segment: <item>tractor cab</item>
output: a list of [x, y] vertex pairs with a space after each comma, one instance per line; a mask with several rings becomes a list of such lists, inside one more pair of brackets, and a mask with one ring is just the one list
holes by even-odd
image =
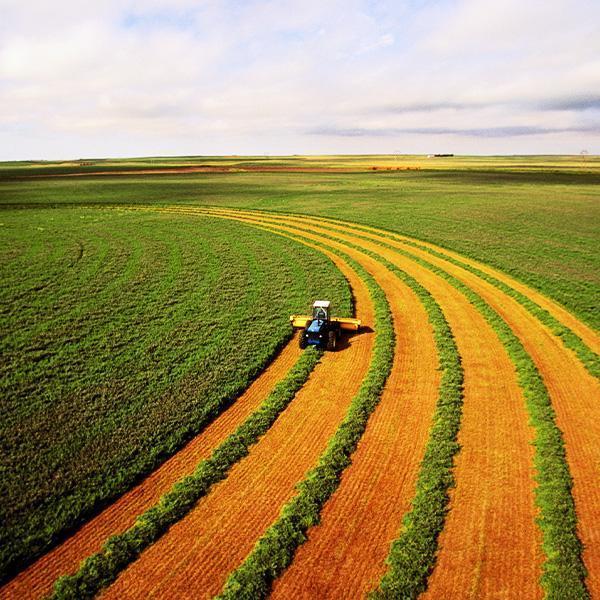
[[313, 304], [313, 320], [325, 321], [329, 321], [330, 317], [330, 308], [331, 304], [330, 301], [315, 301]]

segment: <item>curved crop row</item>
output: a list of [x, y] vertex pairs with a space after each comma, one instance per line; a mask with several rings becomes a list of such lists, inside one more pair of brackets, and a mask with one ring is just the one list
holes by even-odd
[[[332, 230], [341, 227], [350, 227], [358, 235], [366, 239], [384, 239], [393, 240], [418, 249], [464, 269], [493, 285], [515, 300], [552, 331], [569, 349], [573, 350], [586, 369], [596, 378], [600, 378], [600, 356], [571, 328], [560, 320], [548, 310], [522, 292], [508, 283], [472, 264], [465, 259], [458, 259], [452, 251], [390, 231], [323, 216], [310, 215], [310, 219], [322, 225], [328, 224]], [[289, 214], [276, 211], [262, 211], [253, 211], [257, 214], [266, 214], [276, 217], [285, 216]], [[288, 213], [298, 219], [306, 219], [308, 215], [300, 213]]]
[[478, 295], [457, 279], [432, 265], [426, 265], [459, 289], [482, 314], [498, 335], [512, 359], [526, 399], [531, 420], [536, 432], [534, 461], [537, 473], [536, 478], [538, 485], [535, 490], [540, 514], [539, 524], [542, 529], [546, 559], [543, 566], [544, 572], [541, 582], [549, 598], [587, 598], [588, 594], [585, 583], [586, 572], [582, 558], [582, 546], [576, 531], [577, 518], [572, 493], [572, 480], [566, 458], [563, 437], [555, 422], [555, 415], [548, 392], [536, 366], [519, 339], [496, 311]]
[[231, 574], [221, 595], [222, 598], [265, 597], [268, 593], [272, 582], [292, 561], [296, 549], [305, 539], [307, 529], [318, 522], [320, 512], [324, 504], [337, 488], [343, 471], [349, 464], [353, 453], [366, 427], [368, 419], [378, 402], [392, 367], [394, 348], [394, 336], [392, 318], [385, 295], [370, 274], [355, 261], [346, 256], [344, 257], [361, 276], [368, 286], [375, 308], [375, 325], [376, 335], [372, 360], [367, 374], [356, 397], [352, 401], [345, 417], [316, 465], [298, 486], [298, 493], [282, 510], [280, 516], [261, 538], [243, 564]]
[[[423, 261], [424, 266], [437, 273], [462, 292], [482, 314], [498, 335], [514, 363], [526, 400], [532, 423], [536, 431], [535, 454], [536, 480], [538, 484], [536, 491], [537, 501], [541, 514], [539, 521], [543, 534], [546, 559], [542, 584], [550, 598], [587, 598], [585, 583], [586, 571], [581, 557], [582, 547], [576, 532], [577, 519], [571, 490], [572, 482], [565, 454], [562, 435], [555, 422], [555, 416], [547, 390], [535, 364], [517, 337], [503, 319], [480, 297], [460, 281], [438, 268]], [[406, 534], [404, 530], [401, 536], [392, 549], [389, 560], [392, 568], [381, 583], [382, 594], [386, 597], [395, 597], [401, 580], [397, 575], [397, 565], [404, 565], [403, 547], [413, 547], [409, 540], [403, 540]], [[425, 482], [421, 489], [428, 490]]]
[[225, 478], [231, 467], [248, 454], [250, 448], [268, 430], [305, 382], [320, 358], [320, 352], [310, 349], [303, 353], [295, 365], [259, 408], [205, 460], [200, 463], [193, 474], [177, 482], [170, 491], [161, 498], [159, 503], [139, 516], [133, 526], [124, 533], [111, 537], [104, 545], [101, 551], [85, 560], [76, 574], [60, 578], [56, 583], [52, 598], [92, 598], [100, 589], [109, 585], [126, 566], [138, 557], [140, 553], [157, 539], [175, 522], [182, 518], [215, 483]]
[[[576, 533], [576, 518], [571, 489], [572, 483], [566, 459], [561, 432], [556, 426], [550, 398], [535, 364], [517, 337], [505, 322], [484, 300], [458, 279], [424, 260], [401, 250], [393, 248], [441, 276], [465, 295], [477, 308], [496, 332], [506, 348], [513, 361], [527, 401], [527, 405], [536, 433], [535, 465], [538, 470], [536, 496], [541, 512], [540, 526], [543, 532], [546, 557], [542, 584], [550, 596], [559, 596], [566, 593], [584, 597], [587, 592], [584, 581], [586, 572], [581, 557], [581, 545]], [[407, 583], [396, 576], [398, 572], [393, 569], [382, 581], [382, 593], [397, 593]], [[397, 542], [390, 557], [392, 564], [403, 554], [399, 551], [403, 542]], [[423, 578], [420, 587], [414, 590], [423, 590]]]
[[[441, 276], [467, 297], [470, 302], [477, 308], [497, 333], [514, 363], [521, 386], [524, 392], [531, 420], [536, 432], [534, 461], [537, 473], [536, 478], [537, 483], [536, 496], [541, 515], [538, 521], [543, 534], [543, 543], [546, 559], [543, 567], [544, 571], [541, 582], [549, 597], [564, 598], [583, 598], [589, 595], [585, 584], [586, 571], [582, 558], [582, 546], [577, 534], [577, 518], [572, 493], [572, 480], [567, 461], [562, 435], [555, 422], [555, 415], [547, 389], [537, 367], [520, 340], [500, 315], [476, 293], [461, 281], [440, 268], [412, 254], [388, 245], [392, 248]], [[385, 578], [382, 582], [382, 590], [386, 591], [386, 585], [391, 579]]]
[[[436, 410], [432, 418], [433, 425], [418, 477], [416, 493], [410, 513], [405, 517], [402, 538], [394, 544], [388, 560], [392, 567], [382, 582], [382, 593], [387, 597], [415, 597], [426, 588], [427, 578], [435, 562], [437, 538], [443, 527], [449, 498], [448, 493], [454, 482], [452, 471], [454, 456], [459, 448], [456, 441], [461, 419], [463, 372], [457, 347], [451, 330], [441, 309], [431, 294], [411, 276], [393, 264], [371, 251], [347, 242], [344, 244], [376, 259], [405, 283], [418, 295], [426, 310], [433, 328], [442, 376]], [[255, 563], [260, 561], [270, 569], [268, 576], [273, 579], [287, 564], [280, 558], [282, 565], [277, 571], [273, 566], [276, 559], [269, 552], [269, 544], [291, 551], [271, 529], [255, 548], [256, 557], [250, 556], [242, 567], [232, 575], [223, 596], [233, 598], [238, 593], [264, 594], [268, 586], [268, 579], [260, 587], [256, 580], [249, 584], [247, 572], [251, 570], [255, 579], [258, 568]], [[288, 516], [285, 508], [279, 526], [290, 535], [285, 519], [294, 515], [293, 508]], [[310, 524], [318, 523], [318, 516], [314, 516]], [[306, 524], [306, 519], [302, 514], [302, 522]], [[267, 540], [271, 534], [275, 540]], [[278, 523], [272, 527], [277, 531]]]
[[[343, 352], [328, 353], [292, 403], [246, 457], [183, 519], [176, 524], [132, 564], [102, 596], [108, 599], [126, 596], [142, 598], [152, 595], [213, 595], [220, 591], [229, 572], [242, 562], [260, 536], [276, 518], [280, 509], [294, 494], [294, 487], [317, 461], [345, 414], [348, 406], [360, 387], [370, 364], [374, 333], [367, 326], [360, 334], [352, 336], [343, 344]], [[346, 262], [330, 252], [323, 250], [339, 268], [352, 286], [357, 316], [367, 324], [372, 324], [374, 318], [372, 301], [365, 283]], [[302, 242], [315, 248], [312, 243]]]
[[[439, 305], [431, 294], [416, 279], [381, 257], [376, 258], [411, 288], [422, 301], [432, 326], [439, 360], [438, 367], [442, 374], [436, 409], [432, 419], [433, 423], [418, 477], [415, 497], [410, 511], [404, 519], [401, 538], [393, 545], [388, 560], [391, 569], [382, 581], [381, 589], [385, 597], [396, 598], [400, 595], [407, 597], [415, 597], [426, 588], [427, 578], [435, 562], [438, 535], [443, 529], [448, 503], [448, 491], [455, 484], [452, 473], [453, 459], [459, 448], [456, 439], [460, 426], [463, 397], [463, 372], [460, 355], [450, 327]], [[361, 249], [366, 255], [377, 256], [372, 251]]]
[[490, 283], [514, 299], [551, 330], [553, 334], [562, 340], [567, 348], [572, 349], [589, 372], [596, 378], [600, 378], [600, 356], [588, 347], [580, 337], [546, 310], [522, 293], [500, 280], [486, 273], [475, 267], [427, 247], [408, 241], [404, 241], [409, 245], [420, 248], [435, 256], [443, 259], [471, 272], [482, 279]]
[[[563, 489], [553, 501], [560, 503], [561, 496], [567, 500], [565, 507], [547, 508], [556, 514], [564, 512], [561, 527], [567, 541], [571, 539], [571, 546], [562, 543], [566, 540], [554, 539], [553, 548], [564, 548], [564, 554], [549, 552], [555, 562], [560, 562], [562, 555], [570, 566], [562, 565], [575, 573], [580, 566], [582, 574], [587, 566], [589, 573], [587, 584], [592, 595], [598, 591], [600, 582], [598, 571], [600, 557], [596, 537], [597, 507], [599, 502], [597, 465], [600, 458], [596, 441], [600, 435], [597, 399], [600, 389], [597, 380], [571, 352], [565, 349], [558, 336], [552, 336], [545, 327], [537, 323], [530, 311], [484, 279], [479, 279], [469, 270], [435, 257], [429, 261], [425, 252], [406, 251], [398, 244], [384, 243], [385, 247], [400, 253], [410, 260], [423, 260], [452, 275], [474, 291], [490, 305], [509, 328], [528, 356], [544, 384], [547, 401], [553, 412], [552, 420], [562, 442], [553, 441], [555, 465], [563, 464], [565, 479], [562, 483]], [[573, 323], [594, 348], [598, 338], [567, 315], [561, 318]], [[581, 548], [577, 536], [584, 543], [583, 562]], [[569, 508], [575, 498], [576, 510]], [[560, 575], [553, 584], [560, 585]], [[553, 570], [552, 565], [546, 565], [547, 570]], [[536, 428], [539, 439], [540, 429]]]
[[[419, 249], [462, 268], [493, 285], [514, 299], [551, 330], [553, 334], [562, 340], [567, 348], [573, 350], [589, 372], [596, 378], [600, 378], [600, 356], [595, 352], [570, 328], [541, 306], [526, 295], [505, 282], [475, 266], [430, 246], [400, 235], [388, 232], [378, 231], [378, 237], [401, 241], [402, 243]], [[373, 228], [362, 227], [352, 223], [340, 222], [345, 225], [361, 231], [367, 232]], [[325, 219], [323, 221], [335, 223], [340, 221]]]

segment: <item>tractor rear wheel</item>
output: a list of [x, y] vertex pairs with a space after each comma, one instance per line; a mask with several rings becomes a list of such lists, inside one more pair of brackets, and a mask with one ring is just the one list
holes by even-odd
[[304, 334], [304, 332], [301, 332], [299, 336], [299, 346], [301, 349], [305, 349], [307, 347], [307, 343], [306, 338]]
[[336, 332], [332, 331], [330, 331], [328, 335], [328, 339], [327, 350], [331, 351], [335, 351], [337, 343], [337, 337]]

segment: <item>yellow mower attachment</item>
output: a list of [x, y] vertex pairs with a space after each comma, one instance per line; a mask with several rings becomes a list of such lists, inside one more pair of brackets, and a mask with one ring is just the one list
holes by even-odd
[[[340, 329], [350, 331], [358, 331], [360, 327], [361, 323], [360, 319], [351, 318], [331, 317], [329, 322], [335, 323], [339, 323]], [[290, 320], [291, 324], [294, 329], [302, 329], [306, 327], [307, 323], [313, 319], [313, 317], [306, 315], [291, 315]]]

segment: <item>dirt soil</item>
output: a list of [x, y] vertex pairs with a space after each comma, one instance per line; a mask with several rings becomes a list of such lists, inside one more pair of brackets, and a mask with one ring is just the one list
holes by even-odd
[[[162, 167], [154, 169], [139, 169], [119, 170], [91, 171], [68, 173], [38, 174], [29, 175], [21, 174], [15, 177], [19, 179], [44, 178], [79, 177], [97, 176], [148, 175], [180, 174], [197, 173], [234, 173], [247, 172], [270, 173], [347, 173], [364, 172], [365, 168], [308, 167], [269, 166], [198, 166], [194, 167]], [[381, 168], [381, 172], [392, 168]], [[408, 170], [396, 168], [392, 170]]]

